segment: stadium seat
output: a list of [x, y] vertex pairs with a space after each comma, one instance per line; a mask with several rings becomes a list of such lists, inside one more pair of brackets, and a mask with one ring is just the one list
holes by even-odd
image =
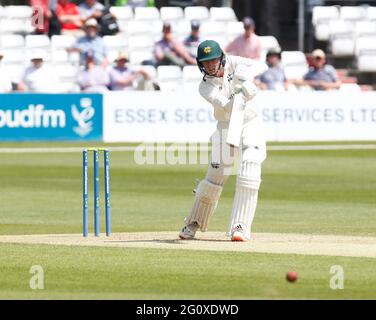
[[148, 79], [143, 79], [142, 77], [138, 77], [133, 81], [132, 85], [134, 90], [153, 90], [156, 77], [157, 77], [157, 72], [154, 66], [146, 65], [132, 65], [132, 70], [136, 70], [137, 71], [141, 70], [146, 71], [150, 78]]
[[10, 64], [6, 65], [3, 65], [2, 68], [6, 73], [10, 75], [11, 81], [14, 83], [19, 83], [23, 76], [23, 75], [25, 68], [23, 64]]
[[371, 6], [366, 9], [366, 16], [369, 21], [376, 21], [376, 6]]
[[[162, 35], [163, 21], [161, 20], [155, 20], [150, 22], [152, 30], [152, 33], [154, 37], [158, 38], [158, 40], [160, 39]], [[174, 27], [174, 23], [171, 23], [172, 27], [172, 31]]]
[[186, 20], [181, 20], [183, 21], [179, 21], [175, 26], [176, 27], [172, 27], [172, 32], [182, 39], [186, 37], [190, 34], [191, 28], [190, 22]]
[[333, 55], [338, 56], [350, 56], [354, 54], [354, 25], [352, 22], [340, 20], [332, 21], [330, 23], [331, 36], [330, 34], [330, 48]]
[[128, 42], [128, 46], [130, 53], [134, 50], [149, 50], [151, 51], [154, 45], [154, 37], [150, 35], [135, 35], [137, 36], [133, 36], [129, 37]]
[[339, 11], [337, 7], [335, 6], [316, 6], [313, 8], [312, 15], [312, 24], [315, 26], [320, 23], [327, 23], [330, 21], [339, 19]]
[[197, 20], [201, 21], [209, 19], [209, 11], [206, 7], [202, 6], [189, 6], [184, 9], [185, 19], [190, 21], [195, 20]]
[[127, 38], [123, 36], [119, 35], [114, 35], [110, 36], [103, 36], [103, 40], [108, 50], [115, 50], [119, 51], [122, 50], [126, 50], [128, 43]]
[[135, 70], [142, 70], [146, 71], [149, 75], [151, 80], [153, 80], [157, 78], [157, 69], [153, 66], [137, 64], [132, 64], [132, 69]]
[[30, 6], [20, 5], [11, 5], [5, 7], [5, 15], [7, 19], [22, 19], [26, 20], [27, 19], [31, 19], [33, 11], [31, 7]]
[[119, 32], [122, 33], [127, 33], [128, 26], [129, 20], [117, 20], [117, 23], [119, 28]]
[[33, 49], [37, 48], [49, 50], [50, 46], [50, 40], [48, 36], [44, 35], [27, 35], [25, 39], [26, 49]]
[[74, 36], [66, 35], [55, 35], [51, 37], [51, 59], [53, 64], [61, 64], [70, 63], [74, 65], [79, 65], [79, 55], [77, 52], [73, 52], [67, 53], [66, 48], [71, 48], [76, 41], [76, 39]]
[[237, 37], [238, 36], [243, 34], [244, 33], [244, 29], [243, 24], [241, 21], [231, 21], [233, 22], [228, 22], [226, 27], [227, 31], [227, 36], [230, 41], [231, 41]]
[[222, 22], [214, 21], [204, 21], [201, 25], [200, 31], [201, 29], [201, 35], [205, 38], [207, 35], [208, 37], [211, 35], [221, 35], [226, 34], [226, 24]]
[[157, 78], [157, 71], [155, 67], [150, 65], [133, 65], [133, 69], [138, 70], [140, 70], [141, 69], [146, 71], [149, 75], [152, 80]]
[[161, 7], [160, 10], [160, 16], [162, 21], [174, 21], [183, 20], [184, 18], [184, 12], [182, 8], [180, 7]]
[[22, 50], [24, 48], [25, 44], [24, 37], [20, 35], [12, 35], [8, 34], [10, 35], [4, 35], [0, 36], [0, 48], [6, 49], [7, 47], [8, 49], [10, 48], [14, 49], [17, 48], [20, 50]]
[[234, 11], [231, 7], [211, 7], [210, 10], [210, 19], [216, 21], [228, 22], [233, 21], [237, 21], [237, 18]]
[[376, 35], [376, 20], [375, 22], [369, 21], [358, 21], [356, 24], [355, 28], [355, 32], [356, 38], [363, 36], [369, 36]]
[[316, 39], [320, 41], [328, 41], [330, 37], [330, 21], [334, 21], [339, 19], [339, 9], [335, 6], [328, 6], [324, 7], [320, 6], [313, 7], [312, 19], [312, 23], [314, 27], [314, 34]]
[[345, 21], [350, 21], [352, 22], [364, 20], [366, 16], [366, 10], [364, 7], [360, 6], [344, 6], [340, 7], [340, 19], [344, 20]]
[[197, 92], [199, 84], [203, 76], [199, 70], [197, 66], [185, 66], [183, 69], [183, 90], [186, 91], [193, 91]]
[[207, 38], [215, 41], [219, 44], [221, 48], [224, 48], [229, 42], [229, 41], [226, 34], [212, 34]]
[[134, 50], [130, 51], [130, 63], [133, 65], [142, 64], [142, 62], [152, 60], [153, 58], [153, 52], [150, 50], [145, 50], [139, 49], [141, 50]]
[[4, 18], [5, 16], [5, 11], [4, 7], [0, 5], [0, 18]]
[[348, 21], [338, 20], [332, 20], [334, 21], [330, 21], [330, 31], [331, 35], [335, 35], [334, 36], [339, 34], [342, 35], [352, 35], [352, 34], [354, 30], [354, 24]]
[[75, 82], [77, 77], [78, 72], [78, 68], [69, 64], [65, 64], [67, 65], [63, 65], [53, 66], [52, 68], [59, 81], [64, 82]]
[[54, 50], [52, 51], [51, 52], [51, 60], [53, 64], [66, 64], [70, 62], [69, 57], [69, 53], [65, 50]]
[[13, 64], [18, 65], [24, 65], [27, 60], [26, 61], [26, 57], [25, 52], [18, 49], [12, 49], [14, 48], [10, 49], [3, 49], [1, 50], [4, 55], [3, 59], [2, 60], [2, 64], [5, 65]]
[[191, 80], [198, 81], [196, 80], [200, 81], [201, 80], [203, 76], [199, 69], [196, 65], [189, 65], [183, 67], [183, 80], [186, 81], [193, 81]]
[[46, 64], [49, 64], [51, 60], [51, 51], [49, 50], [44, 50], [44, 48], [31, 48], [26, 50], [26, 53], [25, 58], [26, 56], [25, 62], [28, 63], [29, 63], [31, 58], [36, 51], [39, 51], [43, 53], [43, 59]]
[[338, 56], [350, 56], [354, 55], [354, 44], [355, 46], [354, 40], [352, 37], [348, 37], [344, 36], [345, 37], [339, 36], [335, 36], [337, 37], [332, 37], [330, 45], [330, 49], [333, 55]]
[[149, 20], [147, 21], [154, 20], [158, 20], [160, 19], [160, 15], [159, 10], [155, 7], [137, 7], [134, 9], [135, 11], [134, 19], [137, 20]]
[[344, 83], [340, 85], [339, 91], [344, 92], [354, 93], [355, 92], [361, 92], [361, 88], [358, 84], [354, 83]]
[[376, 36], [369, 36], [365, 37], [360, 37], [356, 39], [355, 44], [355, 53], [357, 56], [365, 52], [373, 51], [376, 50]]
[[74, 36], [66, 35], [53, 35], [51, 38], [51, 46], [52, 50], [60, 49], [64, 49], [74, 46], [72, 45], [76, 42], [76, 38]]
[[121, 30], [130, 36], [132, 35], [151, 34], [149, 33], [153, 31], [152, 29], [152, 25], [150, 23], [146, 23], [143, 21], [135, 21], [133, 20], [128, 22], [125, 28], [125, 30]]
[[18, 19], [7, 19], [3, 18], [5, 19], [0, 19], [0, 33], [3, 34], [23, 34], [27, 32], [28, 28], [27, 29], [27, 24], [24, 20]]
[[329, 23], [318, 23], [314, 28], [314, 34], [316, 39], [320, 41], [328, 41], [330, 38], [330, 33], [331, 35]]
[[282, 51], [281, 56], [281, 61], [282, 65], [297, 64], [303, 64], [307, 65], [307, 60], [305, 54], [301, 51]]
[[125, 6], [120, 7], [118, 6], [114, 6], [110, 7], [110, 12], [115, 16], [118, 21], [129, 21], [133, 19], [133, 11], [131, 7]]
[[307, 73], [309, 69], [307, 61], [304, 53], [300, 51], [283, 51], [281, 54], [281, 64], [284, 70], [287, 79], [301, 79]]
[[119, 53], [120, 52], [116, 49], [109, 49], [107, 53], [107, 58], [110, 63], [113, 63], [117, 57]]
[[371, 37], [361, 37], [357, 39], [356, 38], [355, 49], [357, 67], [359, 71], [368, 72], [376, 72], [376, 37], [375, 36]]
[[272, 49], [275, 50], [280, 51], [281, 49], [277, 39], [273, 36], [260, 36], [259, 38], [261, 42], [262, 52], [261, 61], [265, 60], [266, 55], [268, 51]]
[[58, 87], [58, 92], [63, 93], [78, 93], [81, 91], [77, 83], [75, 82], [59, 82]]
[[180, 67], [176, 66], [159, 66], [157, 69], [157, 77], [158, 83], [161, 89], [161, 91], [175, 91], [179, 89], [181, 84], [182, 72]]
[[376, 72], [376, 52], [367, 52], [362, 54], [357, 57], [357, 68], [359, 71], [366, 72]]

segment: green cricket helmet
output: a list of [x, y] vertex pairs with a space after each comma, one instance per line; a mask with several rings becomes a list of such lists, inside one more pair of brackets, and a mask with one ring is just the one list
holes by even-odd
[[208, 61], [220, 58], [221, 62], [220, 66], [224, 66], [225, 64], [225, 56], [220, 46], [216, 41], [212, 40], [206, 40], [202, 42], [201, 42], [197, 50], [197, 58], [196, 58], [200, 71], [206, 75], [208, 75], [208, 74], [203, 66], [202, 62], [207, 61]]

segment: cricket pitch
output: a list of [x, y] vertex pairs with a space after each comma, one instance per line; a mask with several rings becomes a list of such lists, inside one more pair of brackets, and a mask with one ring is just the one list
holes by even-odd
[[0, 236], [0, 243], [35, 244], [79, 246], [89, 246], [135, 248], [173, 249], [184, 250], [197, 250], [263, 253], [292, 254], [356, 257], [376, 258], [376, 237], [354, 236], [328, 235], [285, 234], [273, 233], [254, 233], [251, 240], [247, 242], [231, 242], [227, 236], [222, 232], [214, 232], [198, 233], [196, 240], [180, 240], [177, 236], [177, 232], [140, 232], [136, 233], [115, 233], [108, 237], [102, 234], [98, 238], [90, 234], [86, 239], [80, 234], [54, 234], [32, 235], [4, 235]]

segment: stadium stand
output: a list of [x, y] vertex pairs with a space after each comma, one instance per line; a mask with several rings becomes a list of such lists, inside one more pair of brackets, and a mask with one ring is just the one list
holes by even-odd
[[[345, 6], [317, 6], [313, 8], [312, 17], [312, 25], [314, 29], [314, 36], [317, 41], [321, 42], [320, 46], [328, 51], [330, 57], [333, 62], [343, 68], [347, 68], [347, 74], [354, 77], [355, 76], [360, 83], [367, 84], [374, 84], [376, 77], [376, 52], [375, 48], [376, 24], [376, 6], [371, 5]], [[361, 84], [361, 89], [367, 90], [370, 88]]]
[[[119, 50], [126, 50], [129, 55], [131, 65], [139, 65], [153, 58], [153, 43], [161, 38], [163, 21], [171, 22], [173, 35], [181, 42], [190, 32], [192, 19], [201, 21], [200, 34], [202, 38], [210, 38], [217, 41], [223, 46], [244, 32], [243, 23], [237, 18], [233, 9], [229, 7], [214, 7], [208, 8], [201, 6], [171, 7], [140, 7], [136, 8], [114, 6], [109, 9], [116, 18], [121, 32], [112, 36], [104, 36], [103, 39], [108, 50], [108, 57], [111, 64]], [[350, 58], [355, 72], [376, 73], [376, 6], [314, 6], [312, 13], [312, 23], [315, 39], [324, 43], [324, 50], [328, 52], [330, 59], [346, 57]], [[66, 67], [66, 76], [59, 77], [63, 84], [61, 89], [65, 92], [76, 92], [77, 88], [72, 85], [72, 78], [78, 68], [78, 53], [68, 53], [66, 49], [72, 46], [75, 41], [74, 36], [60, 35], [55, 35], [50, 38], [45, 35], [32, 35], [34, 29], [31, 24], [32, 9], [28, 6], [0, 6], [0, 48], [4, 53], [3, 66], [7, 69], [11, 70], [15, 81], [23, 68], [28, 64], [31, 51], [35, 49], [42, 49], [46, 52], [47, 61], [53, 68], [57, 67], [57, 74]], [[154, 70], [155, 79], [161, 83], [161, 90], [176, 90], [180, 87], [185, 90], [196, 88], [201, 75], [195, 66], [188, 66], [178, 70], [169, 66], [166, 70], [162, 67]], [[294, 51], [282, 51], [282, 65], [288, 79], [300, 77], [308, 70], [308, 63], [304, 52]], [[282, 50], [277, 38], [271, 35], [260, 35], [262, 46], [262, 60], [270, 49]], [[353, 72], [349, 69], [343, 77], [347, 85], [356, 82], [356, 78], [347, 76]], [[355, 90], [355, 86], [345, 86], [343, 90]], [[153, 66], [144, 66], [149, 68]]]

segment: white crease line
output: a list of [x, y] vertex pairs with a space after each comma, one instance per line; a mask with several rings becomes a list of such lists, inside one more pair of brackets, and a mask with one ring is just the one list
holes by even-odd
[[[140, 151], [208, 151], [211, 149], [209, 145], [201, 144], [187, 144], [187, 146], [181, 145], [164, 146], [160, 144], [139, 146], [106, 147], [112, 152], [133, 152], [137, 149]], [[376, 150], [376, 144], [369, 144], [359, 145], [353, 144], [355, 145], [325, 145], [283, 146], [284, 145], [276, 146], [269, 146], [266, 148], [270, 151], [298, 151], [343, 150]], [[31, 146], [26, 148], [0, 148], [0, 153], [18, 154], [27, 153], [72, 153], [81, 152], [85, 147], [61, 147], [57, 148], [43, 147], [32, 148]]]

